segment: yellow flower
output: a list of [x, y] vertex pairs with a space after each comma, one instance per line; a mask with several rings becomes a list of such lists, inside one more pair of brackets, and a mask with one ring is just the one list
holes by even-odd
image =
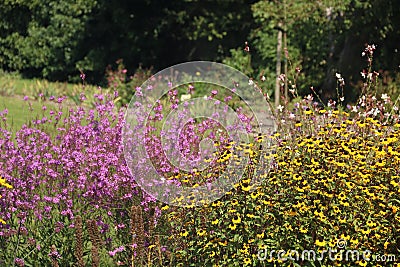
[[231, 224], [228, 226], [231, 230], [235, 230], [237, 226], [236, 224]]
[[293, 179], [294, 180], [298, 181], [303, 179], [302, 178], [299, 174], [294, 174]]
[[251, 218], [255, 218], [255, 215], [253, 214], [246, 214], [247, 217], [253, 219]]
[[250, 195], [252, 199], [256, 199], [259, 195], [259, 193], [254, 191], [254, 193], [253, 191]]
[[363, 267], [367, 266], [368, 262], [369, 261], [367, 261], [363, 259], [363, 260], [357, 262], [358, 265]]
[[351, 189], [356, 185], [352, 182], [346, 182], [346, 186], [350, 188]]
[[167, 206], [166, 204], [165, 206], [160, 209], [163, 210], [168, 210], [169, 208], [168, 204]]
[[370, 234], [371, 230], [372, 229], [366, 228], [368, 229], [363, 228], [365, 229], [361, 228], [360, 231], [365, 235], [366, 235]]
[[315, 243], [317, 245], [315, 246], [320, 246], [321, 247], [326, 246], [326, 242], [322, 239], [324, 238], [322, 238], [321, 237], [317, 239]]
[[346, 240], [346, 241], [350, 240], [350, 235], [341, 234], [340, 238]]
[[384, 249], [387, 250], [387, 248], [390, 244], [390, 242], [386, 241], [384, 244]]
[[375, 223], [370, 220], [369, 219], [366, 223], [366, 224], [368, 227], [372, 227], [376, 226], [376, 223]]
[[307, 115], [311, 115], [313, 113], [311, 109], [307, 108], [304, 113]]
[[245, 266], [251, 264], [251, 259], [249, 258], [245, 258], [244, 260], [244, 264]]
[[210, 223], [214, 225], [218, 224], [219, 220], [218, 218], [214, 220]]
[[197, 233], [198, 236], [204, 236], [206, 233], [206, 231], [204, 230], [198, 230]]
[[232, 219], [232, 223], [237, 224], [239, 224], [241, 221], [241, 219], [239, 215], [238, 214], [233, 218]]
[[12, 185], [8, 184], [5, 179], [6, 178], [2, 178], [0, 175], [0, 187], [2, 186], [8, 188], [8, 189], [12, 189], [13, 188]]
[[355, 246], [356, 245], [359, 243], [358, 239], [356, 237], [352, 237], [350, 240], [351, 243], [353, 243], [351, 244]]
[[342, 192], [338, 195], [339, 200], [342, 200], [346, 199], [346, 195]]
[[251, 187], [252, 186], [248, 184], [250, 183], [242, 183], [241, 188], [242, 190], [247, 192], [250, 191]]
[[233, 206], [235, 206], [239, 203], [237, 199], [233, 199], [235, 200], [232, 200], [230, 204]]
[[188, 231], [185, 230], [181, 232], [180, 235], [180, 236], [184, 237], [188, 236]]

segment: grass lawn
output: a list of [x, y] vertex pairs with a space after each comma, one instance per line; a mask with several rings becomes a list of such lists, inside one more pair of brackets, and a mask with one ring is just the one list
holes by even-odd
[[[0, 112], [8, 108], [8, 125], [12, 127], [12, 132], [16, 132], [22, 125], [27, 123], [36, 118], [41, 118], [44, 112], [41, 106], [46, 105], [48, 110], [54, 108], [56, 104], [52, 102], [44, 102], [39, 99], [39, 94], [43, 94], [47, 100], [50, 96], [68, 96], [67, 103], [63, 105], [63, 113], [66, 114], [68, 107], [75, 104], [73, 102], [79, 99], [79, 94], [83, 91], [90, 97], [92, 92], [96, 91], [97, 87], [86, 84], [84, 90], [81, 84], [74, 84], [58, 82], [50, 82], [46, 80], [38, 79], [24, 79], [19, 74], [2, 72], [0, 70]], [[24, 96], [29, 96], [29, 101], [23, 101]], [[29, 109], [29, 104], [31, 104], [32, 110]], [[90, 103], [90, 98], [87, 102]], [[45, 112], [48, 116], [48, 111]]]
[[[58, 108], [55, 103], [51, 102], [35, 101], [30, 100], [26, 101], [23, 100], [23, 96], [18, 95], [16, 96], [0, 96], [0, 112], [7, 108], [8, 112], [7, 119], [8, 117], [8, 125], [11, 126], [11, 131], [15, 133], [17, 130], [21, 129], [22, 125], [27, 124], [34, 119], [42, 118], [44, 114], [49, 115], [49, 110], [51, 109]], [[63, 110], [64, 116], [68, 111], [68, 105], [63, 105]], [[42, 108], [44, 105], [47, 107], [47, 111], [43, 111]], [[30, 110], [29, 106], [30, 104], [33, 110]]]
[[29, 105], [27, 101], [24, 101], [22, 96], [0, 96], [0, 110], [8, 109], [8, 122], [12, 127], [13, 132], [21, 128], [21, 126], [36, 117], [41, 111], [42, 104], [38, 102], [34, 101], [31, 102], [33, 111], [29, 111]]

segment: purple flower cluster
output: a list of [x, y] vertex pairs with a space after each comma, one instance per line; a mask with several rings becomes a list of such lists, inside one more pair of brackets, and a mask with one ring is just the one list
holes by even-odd
[[[95, 107], [91, 109], [81, 106], [77, 106], [66, 111], [64, 98], [52, 98], [55, 105], [47, 105], [47, 109], [43, 109], [43, 117], [35, 120], [29, 126], [25, 125], [14, 134], [9, 131], [5, 119], [3, 125], [0, 129], [0, 176], [6, 179], [13, 186], [13, 190], [0, 189], [0, 217], [7, 221], [6, 225], [0, 227], [0, 236], [9, 237], [30, 230], [27, 225], [27, 220], [40, 222], [52, 219], [55, 234], [65, 228], [65, 222], [71, 223], [76, 214], [89, 214], [95, 210], [104, 210], [103, 214], [107, 216], [113, 215], [115, 210], [125, 208], [132, 204], [132, 200], [138, 195], [139, 190], [125, 162], [122, 151], [121, 131], [124, 126], [124, 110], [116, 111], [112, 96], [97, 95]], [[140, 196], [140, 200], [145, 207], [149, 200]], [[1, 112], [0, 116], [4, 119], [8, 112]], [[101, 229], [108, 229], [108, 225], [103, 225]], [[55, 212], [58, 217], [53, 219]], [[103, 224], [100, 218], [99, 225]], [[56, 106], [51, 110], [50, 106]]]

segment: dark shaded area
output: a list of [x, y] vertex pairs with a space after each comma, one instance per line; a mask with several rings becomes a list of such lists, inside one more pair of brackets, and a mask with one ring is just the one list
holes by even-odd
[[[140, 65], [145, 69], [151, 68], [156, 71], [178, 63], [195, 60], [221, 61], [232, 56], [231, 49], [243, 52], [244, 42], [249, 41], [252, 60], [248, 68], [255, 71], [254, 77], [264, 70], [269, 70], [268, 79], [273, 80], [275, 74], [276, 58], [276, 15], [280, 15], [281, 0], [267, 0], [269, 7], [279, 11], [274, 15], [268, 10], [258, 10], [253, 7], [260, 1], [230, 0], [204, 1], [198, 0], [155, 1], [145, 0], [130, 1], [126, 0], [65, 0], [61, 2], [52, 0], [10, 0], [0, 6], [0, 68], [7, 71], [18, 71], [26, 77], [40, 77], [52, 80], [78, 82], [80, 70], [86, 73], [87, 82], [106, 86], [105, 71], [108, 65], [115, 68], [117, 59], [122, 59], [131, 76]], [[299, 88], [300, 93], [307, 94], [312, 84], [324, 99], [335, 97], [337, 84], [335, 73], [341, 73], [346, 81], [346, 94], [355, 97], [357, 92], [354, 88], [361, 80], [360, 71], [366, 67], [365, 59], [361, 58], [361, 52], [365, 44], [377, 44], [377, 49], [373, 67], [393, 79], [400, 65], [400, 0], [373, 0], [369, 1], [351, 0], [332, 9], [332, 15], [327, 15], [325, 9], [311, 4], [312, 11], [298, 12], [307, 1], [287, 1], [288, 5], [288, 14], [297, 12], [287, 29], [289, 46], [297, 49], [299, 54], [294, 55], [301, 63], [304, 88]], [[246, 53], [237, 53], [231, 61], [247, 64]], [[328, 6], [328, 1], [316, 1]]]
[[[228, 55], [229, 49], [241, 46], [252, 27], [251, 4], [255, 1], [148, 1], [144, 0], [138, 1], [119, 0], [115, 1], [100, 0], [98, 1], [90, 0], [82, 2], [85, 6], [81, 6], [72, 0], [67, 0], [62, 4], [52, 1], [35, 2], [31, 4], [15, 1], [0, 8], [0, 15], [4, 19], [0, 26], [1, 32], [0, 67], [7, 71], [18, 70], [28, 77], [42, 76], [51, 80], [73, 80], [79, 78], [79, 69], [86, 72], [89, 82], [98, 83], [104, 81], [104, 72], [108, 64], [113, 64], [119, 59], [123, 59], [127, 68], [132, 71], [140, 65], [146, 68], [154, 67], [155, 71], [174, 64], [191, 60], [216, 60]], [[51, 33], [58, 29], [57, 35]], [[61, 26], [64, 22], [68, 26]]]

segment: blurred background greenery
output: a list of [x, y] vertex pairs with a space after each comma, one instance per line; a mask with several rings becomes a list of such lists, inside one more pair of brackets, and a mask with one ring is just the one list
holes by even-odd
[[[312, 85], [324, 100], [335, 96], [337, 83], [335, 73], [341, 73], [345, 79], [347, 95], [356, 95], [361, 79], [360, 71], [368, 65], [361, 57], [361, 52], [367, 43], [376, 45], [374, 67], [381, 75], [382, 90], [397, 88], [399, 83], [400, 47], [400, 0], [310, 0], [266, 0], [260, 1], [226, 0], [203, 1], [199, 0], [177, 0], [171, 1], [151, 0], [66, 0], [62, 1], [48, 0], [2, 0], [0, 7], [0, 69], [7, 73], [16, 72], [23, 78], [37, 78], [61, 82], [80, 83], [80, 72], [86, 73], [86, 81], [91, 84], [110, 87], [109, 78], [112, 71], [125, 74], [123, 83], [133, 80], [138, 84], [149, 74], [178, 63], [195, 60], [206, 60], [222, 62], [237, 68], [253, 78], [265, 77], [264, 88], [272, 95], [275, 87], [277, 67], [288, 76], [294, 73], [297, 66], [301, 71], [298, 92], [309, 95]], [[245, 46], [248, 41], [248, 52]]]

